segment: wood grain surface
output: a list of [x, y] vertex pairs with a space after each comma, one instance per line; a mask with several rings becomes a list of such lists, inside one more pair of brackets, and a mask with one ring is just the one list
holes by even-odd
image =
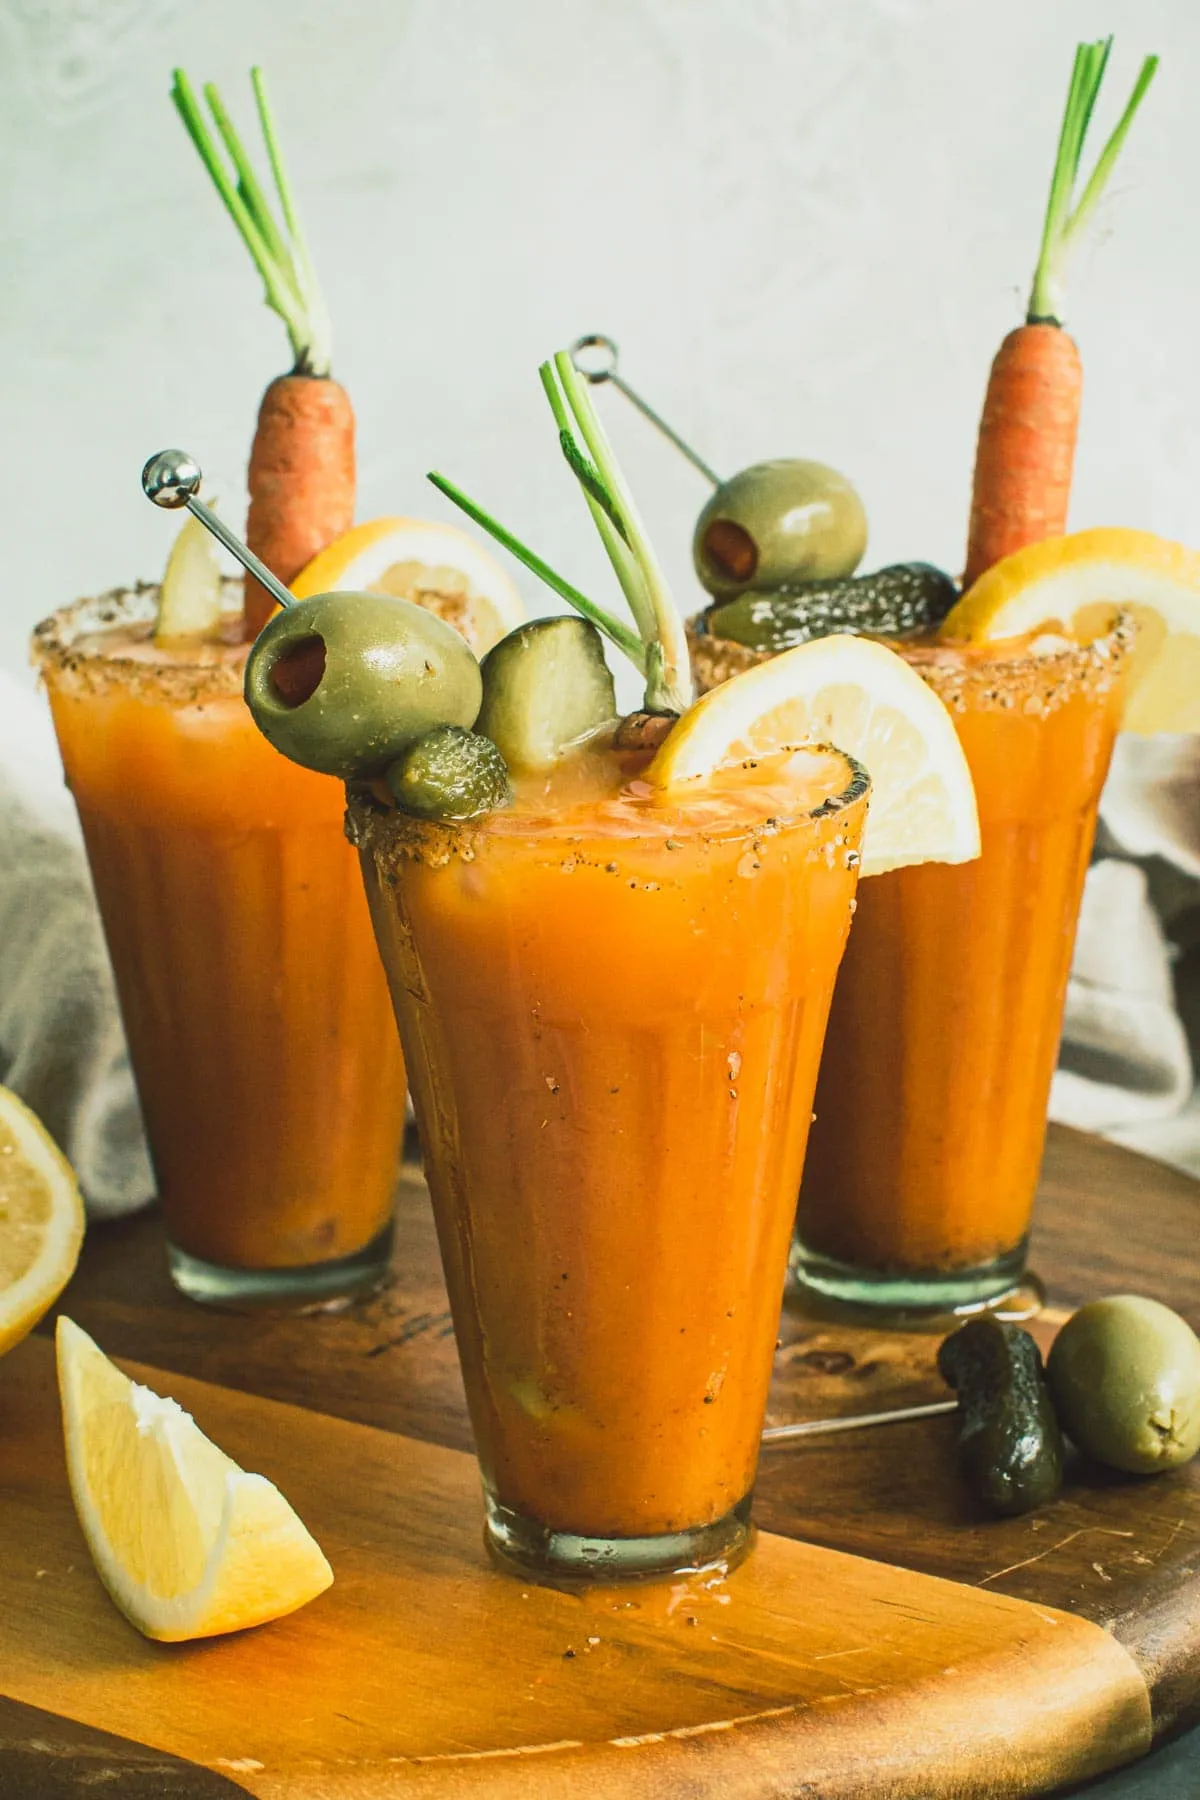
[[730, 1577], [568, 1594], [526, 1586], [491, 1569], [482, 1550], [477, 1470], [469, 1455], [132, 1364], [130, 1373], [178, 1399], [233, 1456], [276, 1479], [323, 1544], [337, 1573], [332, 1591], [273, 1627], [193, 1645], [164, 1647], [141, 1640], [110, 1605], [89, 1562], [64, 1479], [52, 1347], [39, 1337], [13, 1352], [0, 1387], [0, 1438], [10, 1450], [0, 1501], [7, 1581], [0, 1626], [0, 1689], [15, 1699], [204, 1765], [265, 1800], [380, 1800], [389, 1794], [655, 1797], [794, 1792], [798, 1776], [829, 1800], [860, 1794], [864, 1764], [888, 1769], [887, 1793], [901, 1800], [944, 1794], [1024, 1795], [1128, 1761], [1151, 1742], [1148, 1690], [1133, 1660], [1105, 1631], [1063, 1612], [764, 1533], [749, 1561]]
[[[764, 1453], [755, 1505], [758, 1522], [772, 1532], [1063, 1611], [1098, 1625], [1135, 1660], [1149, 1688], [1156, 1736], [1200, 1715], [1200, 1478], [1195, 1467], [1149, 1482], [1072, 1467], [1062, 1499], [1029, 1519], [993, 1522], [974, 1515], [954, 1476], [950, 1424], [942, 1419], [834, 1438]], [[471, 1444], [424, 1186], [412, 1171], [403, 1183], [396, 1249], [387, 1286], [366, 1301], [310, 1315], [207, 1313], [178, 1298], [164, 1274], [160, 1224], [153, 1215], [94, 1230], [64, 1305], [111, 1353], [463, 1450]], [[1100, 1293], [1132, 1290], [1154, 1294], [1200, 1323], [1195, 1282], [1200, 1229], [1200, 1186], [1164, 1167], [1077, 1133], [1050, 1131], [1032, 1258], [1049, 1291], [1050, 1311], [1038, 1334], [1046, 1339], [1063, 1310]], [[885, 1334], [785, 1309], [769, 1415], [773, 1421], [862, 1410], [943, 1393], [932, 1364], [937, 1338], [923, 1333]], [[57, 1774], [109, 1754], [108, 1740], [82, 1746], [48, 1719], [38, 1729]], [[0, 1704], [0, 1743], [27, 1744], [36, 1734], [25, 1709]], [[897, 1794], [882, 1773], [862, 1793]], [[747, 1793], [805, 1793], [793, 1787], [749, 1786]], [[1002, 1793], [1009, 1788], [967, 1786], [953, 1793]], [[0, 1752], [0, 1795], [13, 1762]]]

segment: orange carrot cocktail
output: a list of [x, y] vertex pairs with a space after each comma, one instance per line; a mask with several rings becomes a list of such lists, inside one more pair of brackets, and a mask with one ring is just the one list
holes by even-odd
[[400, 1053], [353, 856], [342, 840], [342, 802], [337, 786], [278, 757], [256, 731], [242, 696], [245, 644], [155, 645], [156, 591], [144, 589], [79, 604], [45, 621], [34, 640], [66, 771], [81, 819], [165, 1215], [173, 1278], [193, 1298], [215, 1300], [293, 1295], [316, 1299], [377, 1280], [387, 1256], [403, 1122], [404, 1085]]
[[[399, 1048], [353, 857], [341, 840], [342, 801], [336, 786], [275, 756], [257, 732], [241, 695], [249, 642], [274, 604], [254, 581], [242, 592], [224, 584], [204, 531], [189, 522], [174, 548], [161, 588], [119, 593], [63, 610], [40, 626], [34, 643], [86, 841], [167, 1225], [172, 1277], [189, 1296], [207, 1300], [332, 1297], [377, 1280], [386, 1265], [403, 1124], [403, 1079]], [[296, 369], [268, 390], [250, 459], [251, 535], [269, 570], [287, 582], [353, 520], [355, 428], [348, 399], [329, 373], [329, 326], [288, 191], [269, 105], [257, 70], [254, 89], [283, 219], [277, 223], [215, 91], [205, 90], [226, 161], [184, 76], [177, 73], [173, 97], [265, 280], [268, 300], [286, 321]]]
[[646, 758], [593, 749], [547, 780], [525, 782], [511, 807], [457, 828], [425, 823], [361, 797], [350, 808], [413, 1088], [486, 1499], [491, 1544], [512, 1563], [614, 1574], [687, 1566], [735, 1556], [744, 1541], [777, 1330], [781, 1288], [828, 1004], [850, 920], [867, 781], [840, 752], [811, 750], [726, 772], [698, 791], [664, 797], [638, 778]]
[[[793, 1269], [802, 1283], [824, 1295], [889, 1311], [974, 1309], [1007, 1296], [1022, 1280], [1079, 906], [1114, 735], [1123, 717], [1126, 666], [1133, 633], [1119, 606], [1181, 585], [1171, 546], [1120, 531], [1064, 536], [1079, 404], [1080, 358], [1060, 319], [1065, 258], [1097, 199], [1153, 75], [1156, 59], [1146, 58], [1126, 109], [1086, 185], [1077, 183], [1083, 144], [1112, 40], [1078, 46], [1027, 320], [1007, 337], [993, 366], [978, 439], [965, 594], [921, 564], [846, 581], [831, 600], [893, 645], [948, 709], [975, 785], [982, 854], [957, 866], [899, 866], [861, 885], [853, 932], [833, 1002], [798, 1213]], [[732, 606], [711, 609], [694, 640], [702, 680], [826, 628], [832, 594], [794, 587], [785, 595], [742, 593]], [[913, 595], [926, 596], [931, 610], [914, 618]]]
[[974, 780], [983, 854], [959, 867], [930, 864], [893, 871], [861, 885], [853, 933], [837, 986], [817, 1091], [816, 1114], [798, 1210], [793, 1268], [806, 1285], [841, 1298], [901, 1309], [970, 1307], [1009, 1292], [1023, 1275], [1077, 917], [1102, 788], [1121, 711], [1123, 668], [1129, 633], [1120, 629], [1090, 645], [1002, 643], [977, 647], [919, 643], [900, 650], [950, 709]]
[[[406, 1055], [485, 1490], [488, 1544], [499, 1561], [532, 1576], [635, 1576], [727, 1564], [743, 1551], [820, 1047], [860, 866], [905, 837], [904, 803], [885, 774], [868, 826], [868, 778], [852, 753], [827, 747], [847, 719], [878, 718], [913, 750], [926, 786], [922, 825], [940, 852], [948, 813], [976, 847], [970, 780], [945, 710], [900, 658], [848, 638], [801, 650], [693, 705], [685, 634], [584, 386], [564, 352], [541, 370], [567, 460], [584, 491], [634, 618], [635, 630], [587, 599], [441, 476], [434, 482], [584, 615], [535, 620], [508, 634], [483, 659], [476, 707], [438, 724], [419, 714], [428, 680], [417, 658], [376, 710], [383, 665], [398, 668], [411, 618], [366, 596], [329, 595], [288, 607], [260, 636], [247, 667], [247, 695], [262, 732], [295, 759], [349, 775], [349, 814]], [[645, 711], [620, 721], [602, 637], [629, 655], [646, 682]]]

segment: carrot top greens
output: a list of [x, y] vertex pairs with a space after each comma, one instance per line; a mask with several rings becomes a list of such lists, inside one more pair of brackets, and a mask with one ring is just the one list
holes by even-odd
[[1078, 200], [1073, 204], [1085, 139], [1113, 42], [1111, 37], [1077, 46], [1060, 135], [1039, 256], [1030, 297], [1027, 322], [1061, 323], [1063, 304], [1062, 283], [1069, 254], [1087, 224], [1105, 188], [1138, 109], [1157, 68], [1158, 56], [1146, 56], [1125, 110], [1103, 148]]
[[558, 428], [561, 451], [578, 482], [634, 620], [635, 631], [581, 593], [446, 477], [431, 471], [429, 480], [563, 599], [583, 615], [635, 664], [645, 678], [645, 707], [651, 711], [683, 713], [691, 703], [693, 695], [685, 630], [615, 455], [599, 421], [585, 381], [577, 374], [568, 351], [560, 351], [538, 371]]
[[282, 217], [277, 223], [244, 146], [213, 83], [206, 84], [202, 92], [226, 155], [222, 154], [184, 70], [174, 70], [171, 96], [190, 136], [264, 281], [266, 302], [284, 321], [294, 356], [295, 373], [324, 377], [330, 374], [330, 324], [285, 170], [278, 134], [260, 68], [254, 67], [251, 76], [257, 112]]

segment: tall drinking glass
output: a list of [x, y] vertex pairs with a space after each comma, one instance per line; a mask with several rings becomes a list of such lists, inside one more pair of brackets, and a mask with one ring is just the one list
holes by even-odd
[[984, 1304], [1010, 1291], [1022, 1277], [1080, 900], [1103, 784], [1119, 719], [1128, 633], [1122, 626], [1085, 648], [1050, 639], [973, 648], [937, 643], [895, 645], [942, 698], [952, 715], [974, 779], [983, 851], [974, 863], [908, 867], [862, 883], [849, 947], [839, 976], [817, 1087], [816, 1116], [801, 1190], [792, 1267], [801, 1282], [825, 1295], [882, 1308], [948, 1310]]
[[484, 1485], [487, 1541], [499, 1561], [535, 1576], [622, 1577], [732, 1562], [743, 1551], [815, 1076], [835, 974], [850, 922], [867, 780], [840, 752], [813, 749], [724, 773], [683, 799], [654, 795], [629, 758], [610, 751], [576, 758], [550, 781], [525, 785], [513, 806], [459, 827], [422, 823], [358, 792], [348, 811], [404, 1044]]
[[79, 603], [45, 620], [35, 633], [35, 656], [46, 684], [69, 785], [76, 800], [112, 962], [167, 1226], [171, 1274], [182, 1291], [199, 1300], [324, 1299], [372, 1283], [386, 1266], [403, 1123], [403, 1068], [354, 857], [343, 841], [343, 793], [338, 783], [288, 763], [260, 737], [241, 698], [245, 643], [165, 649], [152, 641], [156, 590], [145, 587]]

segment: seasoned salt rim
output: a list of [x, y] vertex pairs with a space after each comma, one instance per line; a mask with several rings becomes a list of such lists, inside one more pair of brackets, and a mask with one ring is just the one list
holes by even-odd
[[[456, 857], [464, 861], [474, 860], [480, 839], [488, 836], [485, 816], [459, 822], [421, 820], [384, 801], [369, 783], [347, 784], [346, 836], [356, 849], [371, 854], [382, 868], [407, 859], [440, 868]], [[737, 844], [822, 823], [849, 809], [870, 792], [869, 772], [852, 755], [830, 744], [820, 743], [794, 747], [837, 755], [849, 768], [849, 781], [839, 793], [827, 796], [811, 809], [771, 821], [732, 825], [727, 829], [680, 826], [670, 834], [693, 846], [699, 839], [710, 843]], [[532, 831], [528, 837], [563, 851], [587, 841], [586, 833]], [[621, 843], [662, 847], [666, 836], [632, 831], [621, 834]], [[526, 842], [516, 832], [501, 834], [506, 843]]]
[[[179, 704], [242, 695], [246, 647], [223, 642], [174, 653], [162, 663], [125, 654], [108, 654], [99, 646], [78, 649], [79, 639], [154, 623], [157, 615], [159, 583], [141, 582], [77, 601], [52, 613], [35, 627], [31, 641], [31, 658], [44, 681], [73, 693], [98, 695], [116, 690]], [[232, 626], [242, 609], [242, 581], [236, 577], [223, 579], [224, 619]], [[243, 653], [230, 655], [231, 648]]]
[[[1032, 647], [1014, 652], [1012, 638], [979, 645], [940, 639], [926, 643], [913, 640], [892, 644], [950, 710], [1019, 712], [1045, 717], [1082, 693], [1101, 698], [1109, 694], [1122, 673], [1138, 631], [1130, 613], [1119, 612], [1106, 634], [1085, 644], [1062, 642], [1059, 647], [1038, 654]], [[1058, 632], [1029, 633], [1031, 643], [1060, 638]]]
[[[1121, 671], [1134, 643], [1137, 628], [1129, 614], [1120, 611], [1106, 634], [1088, 644], [1064, 643], [1061, 648], [1043, 654], [1012, 650], [1013, 639], [978, 645], [930, 638], [874, 639], [904, 657], [951, 711], [972, 710], [1013, 711], [1019, 707], [1043, 714], [1053, 711], [1082, 690], [1106, 694]], [[761, 663], [771, 660], [776, 653], [713, 637], [689, 624], [688, 634], [694, 672], [699, 686], [706, 691]], [[1039, 677], [1034, 685], [1028, 681], [1031, 669]]]

